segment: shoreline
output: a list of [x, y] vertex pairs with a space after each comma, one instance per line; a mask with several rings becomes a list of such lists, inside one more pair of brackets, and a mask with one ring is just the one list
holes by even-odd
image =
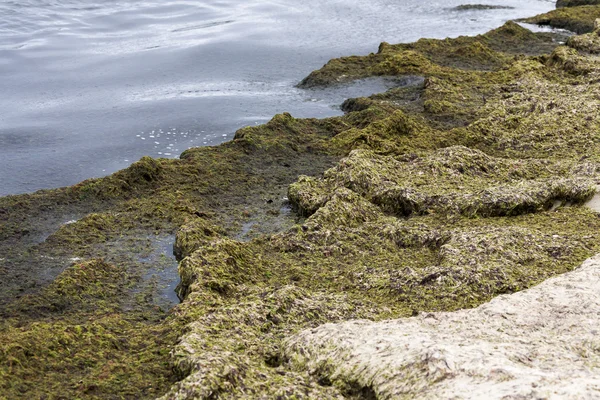
[[[97, 397], [129, 394], [138, 398], [253, 397], [361, 398], [378, 391], [331, 372], [327, 365], [308, 371], [284, 349], [284, 342], [299, 332], [329, 323], [361, 319], [380, 321], [419, 314], [476, 307], [501, 294], [515, 293], [570, 270], [600, 251], [600, 217], [581, 206], [593, 196], [600, 181], [600, 158], [595, 87], [600, 82], [596, 56], [600, 51], [596, 32], [572, 37], [565, 47], [553, 42], [551, 33], [534, 33], [511, 22], [484, 35], [392, 45], [383, 42], [376, 54], [335, 59], [303, 80], [305, 86], [324, 86], [373, 76], [422, 77], [422, 83], [344, 102], [344, 117], [299, 120], [286, 113], [275, 116], [268, 124], [240, 129], [230, 143], [185, 151], [178, 160], [144, 158], [110, 177], [88, 180], [70, 187], [0, 198], [0, 270], [4, 289], [0, 301], [0, 348], [4, 367], [0, 371], [0, 389], [14, 397], [52, 395]], [[169, 312], [170, 304], [157, 295], [163, 282], [147, 275], [173, 268], [171, 259], [153, 253], [155, 244], [176, 233], [174, 248], [181, 280], [177, 293], [184, 301]]]
[[[392, 42], [412, 42], [424, 36], [439, 38], [479, 34], [501, 25], [504, 21], [549, 11], [555, 5], [545, 0], [526, 2], [507, 0], [516, 9], [469, 13], [449, 10], [447, 6], [458, 4], [462, 0], [449, 0], [443, 4], [413, 0], [390, 7], [387, 0], [358, 0], [344, 5], [313, 0], [299, 4], [288, 1], [250, 4], [241, 11], [236, 5], [240, 0], [208, 0], [210, 4], [182, 1], [147, 0], [126, 4], [100, 1], [92, 11], [69, 1], [51, 8], [45, 1], [34, 0], [30, 7], [19, 7], [9, 2], [0, 3], [0, 12], [13, 17], [0, 22], [0, 45], [4, 50], [1, 70], [4, 78], [0, 88], [5, 95], [0, 101], [3, 117], [0, 135], [0, 195], [30, 193], [36, 190], [74, 185], [86, 179], [104, 177], [127, 167], [145, 155], [157, 158], [174, 158], [190, 147], [218, 144], [232, 139], [236, 130], [248, 125], [265, 124], [276, 114], [288, 112], [298, 118], [321, 118], [341, 115], [336, 108], [347, 97], [367, 96], [387, 89], [378, 87], [369, 92], [332, 95], [336, 90], [315, 93], [294, 88], [300, 79], [332, 58], [350, 54], [367, 54], [377, 48], [382, 38]], [[27, 21], [29, 29], [45, 33], [42, 41], [11, 28], [12, 21]], [[44, 15], [63, 15], [60, 27]], [[60, 73], [60, 65], [70, 67], [68, 77]], [[25, 59], [36, 59], [35, 63], [21, 63]], [[225, 24], [210, 25], [220, 21], [232, 21]]]

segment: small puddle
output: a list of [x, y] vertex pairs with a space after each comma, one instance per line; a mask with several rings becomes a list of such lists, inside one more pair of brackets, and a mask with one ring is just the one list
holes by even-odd
[[52, 235], [58, 231], [61, 227], [75, 223], [83, 217], [80, 215], [74, 214], [68, 213], [70, 214], [61, 215], [57, 217], [48, 217], [39, 221], [39, 231], [32, 234], [31, 239], [31, 244], [39, 244], [43, 243]]
[[173, 244], [176, 238], [172, 235], [167, 236], [160, 236], [152, 239], [152, 245], [153, 251], [145, 257], [138, 258], [138, 261], [145, 264], [149, 267], [142, 277], [143, 283], [151, 285], [155, 287], [155, 293], [162, 302], [167, 302], [171, 308], [180, 303], [180, 301], [175, 291], [180, 279], [178, 272], [178, 263], [173, 253]]
[[236, 236], [236, 240], [241, 241], [248, 241], [249, 239], [249, 234], [254, 226], [257, 224], [257, 221], [253, 220], [243, 223], [239, 234]]
[[288, 203], [286, 203], [281, 207], [280, 211], [283, 216], [288, 217], [290, 216], [292, 212], [292, 208], [290, 204]]
[[405, 76], [403, 77], [373, 77], [355, 80], [347, 83], [329, 86], [325, 88], [320, 88], [300, 89], [311, 97], [305, 98], [305, 102], [320, 102], [328, 104], [338, 108], [347, 99], [362, 97], [368, 97], [377, 94], [384, 93], [392, 88], [415, 86], [422, 85], [425, 79], [420, 76]]

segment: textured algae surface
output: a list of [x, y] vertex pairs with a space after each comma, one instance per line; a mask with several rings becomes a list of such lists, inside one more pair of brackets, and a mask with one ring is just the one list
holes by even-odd
[[594, 23], [596, 19], [600, 18], [600, 3], [593, 1], [573, 1], [566, 4], [562, 7], [544, 14], [522, 20], [528, 23], [550, 26], [556, 28], [565, 29], [580, 34], [588, 33], [594, 31]]
[[1, 249], [0, 263], [2, 287], [0, 298], [1, 329], [0, 336], [0, 398], [155, 398], [166, 391], [176, 380], [169, 359], [169, 351], [183, 331], [184, 321], [168, 310], [173, 306], [160, 295], [163, 290], [153, 276], [172, 268], [172, 260], [156, 250], [166, 242], [174, 244], [174, 233], [184, 222], [207, 218], [220, 226], [219, 231], [235, 236], [245, 222], [260, 221], [255, 230], [245, 233], [249, 238], [265, 231], [285, 229], [295, 223], [281, 203], [288, 186], [301, 173], [317, 173], [331, 166], [339, 156], [324, 145], [334, 133], [350, 127], [349, 123], [338, 121], [295, 120], [290, 115], [280, 115], [264, 126], [241, 130], [236, 141], [218, 147], [189, 150], [178, 160], [156, 160], [145, 157], [127, 169], [106, 178], [86, 181], [72, 187], [0, 199]]
[[[598, 214], [582, 206], [595, 192], [598, 181], [597, 90], [597, 59], [571, 47], [551, 45], [545, 36], [535, 35], [511, 22], [488, 36], [431, 42], [430, 52], [383, 44], [378, 55], [335, 60], [307, 78], [302, 85], [327, 85], [372, 75], [424, 76], [422, 87], [398, 89], [366, 99], [354, 99], [344, 103], [349, 115], [366, 115], [372, 108], [388, 110], [388, 116], [339, 132], [330, 142], [348, 154], [321, 176], [302, 176], [288, 188], [288, 198], [301, 219], [296, 227], [243, 244], [200, 222], [195, 232], [202, 236], [190, 241], [185, 228], [180, 232], [180, 295], [186, 299], [179, 310], [190, 317], [188, 329], [171, 353], [174, 366], [184, 378], [163, 398], [371, 398], [375, 394], [368, 386], [342, 380], [330, 381], [328, 371], [304, 371], [282, 354], [282, 341], [292, 333], [327, 322], [361, 318], [377, 320], [411, 315], [423, 311], [453, 310], [476, 306], [499, 294], [515, 292], [572, 269], [598, 250]], [[519, 55], [490, 46], [510, 45], [516, 36], [533, 54]], [[535, 46], [550, 48], [546, 55], [533, 52]], [[472, 61], [466, 55], [476, 53]]]
[[600, 5], [600, 0], [559, 0], [555, 3], [557, 8], [568, 7], [572, 7], [588, 5]]
[[[218, 147], [187, 150], [179, 160], [156, 160], [146, 157], [119, 173], [63, 189], [0, 199], [0, 266], [3, 288], [0, 300], [0, 394], [8, 398], [291, 398], [373, 398], [373, 390], [353, 382], [329, 380], [325, 371], [309, 373], [284, 357], [281, 344], [293, 333], [325, 323], [354, 319], [382, 319], [477, 306], [499, 294], [515, 292], [572, 269], [600, 249], [600, 216], [580, 205], [594, 195], [599, 179], [598, 58], [574, 38], [562, 47], [551, 34], [534, 34], [512, 22], [485, 35], [398, 45], [381, 44], [378, 54], [333, 60], [304, 80], [302, 86], [332, 85], [370, 76], [420, 77], [416, 86], [397, 88], [369, 98], [351, 99], [344, 104], [346, 116], [322, 120], [300, 120], [281, 113], [266, 125], [239, 130], [234, 140]], [[170, 260], [149, 257], [157, 243], [172, 236], [181, 280], [176, 290], [183, 302], [172, 309], [158, 295], [156, 284], [144, 278], [150, 269], [165, 268]]]

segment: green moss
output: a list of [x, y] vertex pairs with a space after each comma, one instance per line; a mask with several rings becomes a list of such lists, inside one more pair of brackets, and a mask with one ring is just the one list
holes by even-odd
[[[173, 364], [185, 379], [173, 388], [170, 396], [205, 397], [220, 393], [236, 397], [247, 395], [270, 397], [280, 395], [285, 387], [288, 395], [298, 395], [306, 389], [315, 396], [327, 398], [334, 396], [340, 388], [316, 385], [317, 377], [312, 379], [277, 362], [282, 340], [295, 332], [321, 323], [356, 318], [379, 319], [409, 315], [418, 310], [450, 310], [477, 305], [500, 293], [508, 293], [528, 287], [556, 273], [567, 271], [598, 249], [596, 240], [600, 219], [590, 211], [575, 208], [515, 217], [492, 219], [448, 218], [444, 215], [415, 218], [408, 220], [387, 216], [381, 209], [348, 189], [339, 191], [298, 229], [241, 245], [222, 238], [216, 239], [188, 257], [181, 264], [182, 274], [186, 279], [184, 311], [190, 321], [189, 330], [173, 353]], [[224, 371], [237, 371], [234, 381]]]
[[514, 215], [548, 209], [557, 201], [581, 203], [592, 197], [596, 190], [595, 181], [584, 178], [579, 179], [561, 176], [568, 169], [563, 165], [555, 165], [539, 160], [530, 160], [526, 163], [490, 157], [481, 152], [462, 147], [450, 147], [422, 157], [413, 156], [405, 158], [383, 157], [368, 151], [354, 151], [334, 168], [326, 172], [323, 183], [304, 178], [290, 187], [290, 199], [298, 208], [308, 212], [321, 206], [341, 188], [347, 188], [362, 195], [388, 212], [400, 215], [439, 213], [455, 213], [471, 216], [491, 216]]
[[[347, 102], [348, 118], [376, 107], [395, 107], [399, 109], [365, 125], [338, 132], [330, 143], [350, 153], [320, 177], [302, 176], [289, 187], [288, 198], [305, 220], [295, 229], [240, 245], [224, 237], [202, 238], [200, 247], [180, 264], [190, 332], [173, 353], [174, 366], [185, 378], [167, 397], [247, 396], [290, 397], [308, 393], [323, 399], [350, 393], [342, 383], [320, 381], [317, 371], [312, 377], [281, 364], [280, 343], [291, 334], [319, 323], [355, 318], [379, 319], [409, 315], [420, 310], [450, 310], [476, 306], [499, 294], [522, 290], [558, 273], [569, 271], [598, 250], [597, 229], [600, 221], [594, 212], [576, 206], [594, 195], [598, 178], [597, 128], [594, 120], [597, 97], [588, 85], [596, 85], [594, 60], [562, 46], [546, 57], [525, 58], [496, 53], [494, 46], [504, 37], [527, 42], [530, 32], [510, 23], [498, 32], [486, 35], [485, 42], [420, 41], [409, 49], [404, 45], [382, 45], [377, 55], [331, 63], [310, 76], [307, 82], [324, 82], [369, 74], [412, 74], [428, 76], [412, 101], [404, 90]], [[293, 308], [273, 304], [273, 298], [282, 299], [282, 290]], [[469, 67], [469, 49], [476, 53]], [[298, 314], [300, 309], [312, 311], [308, 316]], [[239, 371], [232, 380], [229, 371]]]
[[181, 260], [200, 248], [200, 247], [209, 243], [211, 239], [225, 233], [221, 228], [212, 225], [202, 218], [196, 218], [191, 222], [187, 223], [179, 229], [176, 236], [176, 240], [174, 244], [174, 253], [178, 260]]
[[548, 61], [548, 65], [556, 67], [561, 69], [568, 73], [575, 75], [584, 75], [593, 71], [593, 67], [587, 63], [585, 58], [580, 57], [575, 49], [563, 46], [561, 46], [552, 53]]
[[[144, 158], [127, 169], [109, 177], [85, 182], [68, 188], [0, 199], [2, 238], [0, 245], [3, 291], [0, 295], [0, 313], [4, 319], [0, 327], [0, 392], [10, 398], [68, 397], [73, 398], [154, 398], [167, 390], [174, 378], [166, 357], [182, 329], [181, 322], [167, 318], [155, 284], [143, 278], [161, 267], [162, 260], [142, 261], [152, 250], [153, 238], [169, 235], [186, 221], [195, 221], [194, 230], [204, 223], [207, 229], [217, 223], [213, 234], [236, 233], [239, 218], [246, 213], [262, 221], [261, 231], [276, 230], [294, 221], [284, 215], [270, 215], [278, 204], [268, 205], [265, 199], [281, 200], [300, 172], [313, 173], [327, 169], [337, 157], [333, 147], [323, 145], [329, 137], [353, 126], [351, 120], [297, 120], [283, 115], [264, 127], [244, 130], [235, 141], [216, 148], [192, 149], [183, 154], [181, 160], [155, 160]], [[196, 249], [201, 235], [186, 237], [181, 231], [176, 246], [180, 257]], [[101, 257], [108, 261], [72, 265], [72, 259]]]
[[505, 25], [486, 34], [473, 37], [462, 36], [454, 39], [437, 40], [431, 39], [421, 39], [415, 43], [392, 45], [385, 42], [381, 44], [377, 53], [362, 57], [346, 57], [332, 60], [320, 69], [313, 72], [301, 82], [300, 87], [327, 86], [346, 82], [375, 75], [418, 75], [433, 76], [448, 75], [455, 72], [445, 68], [453, 68], [470, 71], [494, 71], [510, 63], [515, 54], [537, 55], [551, 51], [556, 45], [549, 34], [535, 34], [513, 22], [507, 22]]

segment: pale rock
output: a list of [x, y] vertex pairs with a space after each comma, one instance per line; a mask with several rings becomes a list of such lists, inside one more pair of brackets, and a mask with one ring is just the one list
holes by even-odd
[[340, 385], [358, 386], [380, 399], [600, 399], [600, 255], [588, 260], [577, 270], [549, 280], [531, 289], [514, 294], [501, 296], [475, 309], [446, 313], [426, 313], [412, 318], [375, 322], [362, 320], [326, 325], [299, 333], [287, 340], [284, 352], [293, 367], [303, 369]]

